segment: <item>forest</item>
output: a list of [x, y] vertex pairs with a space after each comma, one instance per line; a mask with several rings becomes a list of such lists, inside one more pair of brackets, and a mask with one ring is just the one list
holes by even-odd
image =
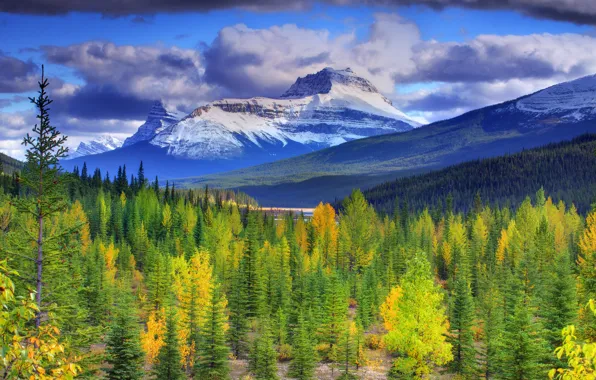
[[[568, 204], [574, 203], [579, 212], [586, 213], [591, 209], [596, 189], [593, 179], [593, 174], [596, 170], [596, 160], [594, 154], [596, 150], [596, 135], [586, 134], [569, 141], [559, 142], [509, 155], [467, 162], [432, 172], [403, 178], [375, 186], [363, 192], [366, 198], [379, 212], [392, 213], [395, 207], [403, 207], [404, 202], [416, 210], [443, 208], [448, 197], [455, 210], [468, 211], [473, 204], [470, 200], [477, 195], [492, 205], [518, 207], [529, 194], [533, 194], [541, 187], [554, 198], [564, 201]], [[402, 200], [396, 205], [395, 198]]]
[[248, 196], [223, 190], [182, 190], [145, 179], [142, 164], [129, 180], [124, 167], [112, 179], [96, 170], [89, 176], [86, 168], [63, 174], [58, 163], [66, 155], [65, 137], [51, 124], [47, 109], [49, 104], [42, 79], [39, 97], [33, 100], [39, 112], [38, 123], [24, 140], [28, 160], [21, 172], [7, 179], [0, 195], [0, 338], [0, 375], [7, 379], [61, 379], [84, 378], [129, 379], [304, 379], [409, 378], [594, 379], [596, 348], [596, 211], [578, 212], [575, 206], [552, 198], [541, 189], [514, 208], [487, 205], [478, 197], [470, 199], [466, 213], [456, 211], [448, 199], [442, 209], [400, 207], [380, 215], [357, 189], [337, 207], [319, 203], [311, 218], [289, 213], [277, 218], [261, 210]]

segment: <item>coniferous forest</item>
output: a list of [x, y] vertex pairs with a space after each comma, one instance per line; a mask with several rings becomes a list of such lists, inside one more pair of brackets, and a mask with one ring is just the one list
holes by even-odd
[[332, 379], [379, 378], [401, 379], [439, 377], [469, 379], [593, 379], [596, 350], [596, 212], [579, 213], [573, 204], [565, 204], [540, 190], [515, 208], [487, 206], [479, 197], [470, 199], [467, 213], [456, 212], [450, 200], [439, 210], [396, 208], [392, 213], [378, 214], [357, 189], [337, 209], [328, 204], [318, 204], [311, 218], [289, 213], [277, 216], [261, 211], [254, 200], [245, 195], [221, 190], [183, 190], [145, 178], [142, 164], [130, 179], [124, 167], [113, 177], [84, 167], [70, 174], [60, 171], [59, 162], [65, 155], [65, 138], [51, 123], [48, 112], [47, 81], [42, 80], [39, 96], [32, 100], [38, 111], [38, 123], [26, 137], [27, 163], [18, 175], [6, 177], [0, 196], [0, 337], [0, 376], [9, 379], [61, 379], [82, 378], [131, 379]]

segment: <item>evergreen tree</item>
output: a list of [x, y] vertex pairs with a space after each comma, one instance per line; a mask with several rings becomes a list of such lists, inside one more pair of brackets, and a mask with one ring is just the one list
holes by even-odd
[[[229, 319], [230, 327], [228, 331], [228, 340], [231, 346], [232, 352], [237, 359], [245, 351], [246, 345], [246, 338], [248, 327], [246, 316], [246, 287], [243, 282], [242, 267], [233, 274], [232, 281], [229, 293]], [[240, 265], [244, 265], [242, 261]]]
[[203, 323], [200, 332], [201, 339], [198, 349], [198, 357], [195, 362], [194, 371], [195, 376], [201, 379], [205, 379], [220, 380], [229, 378], [229, 374], [228, 355], [229, 351], [226, 345], [226, 340], [224, 326], [226, 322], [225, 307], [226, 301], [220, 290], [219, 285], [212, 284], [210, 291], [209, 300], [203, 312]]
[[249, 367], [256, 379], [263, 380], [273, 380], [278, 379], [277, 372], [277, 353], [274, 344], [271, 329], [267, 320], [262, 320], [261, 323], [259, 336], [254, 340], [249, 359]]
[[333, 273], [331, 276], [325, 304], [325, 312], [322, 324], [320, 328], [320, 341], [328, 346], [327, 353], [327, 360], [335, 363], [338, 359], [337, 353], [339, 340], [343, 331], [347, 315], [347, 299], [345, 289], [337, 274]]
[[42, 318], [42, 312], [46, 311], [46, 307], [42, 302], [43, 289], [48, 280], [44, 276], [44, 270], [50, 262], [57, 263], [59, 251], [57, 247], [45, 243], [55, 241], [57, 236], [75, 231], [81, 225], [76, 225], [70, 231], [58, 230], [51, 236], [44, 236], [44, 224], [48, 219], [66, 209], [67, 205], [64, 193], [64, 186], [65, 176], [60, 174], [59, 160], [67, 156], [68, 149], [65, 145], [67, 137], [62, 135], [55, 127], [50, 124], [49, 106], [52, 102], [48, 96], [46, 90], [49, 85], [48, 79], [44, 75], [44, 69], [42, 65], [42, 74], [37, 98], [30, 98], [31, 103], [37, 108], [39, 124], [35, 125], [32, 131], [34, 135], [27, 134], [23, 141], [23, 145], [27, 147], [26, 156], [27, 162], [20, 179], [32, 196], [17, 199], [15, 203], [21, 213], [28, 214], [35, 220], [36, 227], [35, 235], [28, 230], [24, 231], [25, 236], [30, 236], [30, 242], [35, 248], [35, 257], [29, 257], [30, 247], [23, 247], [23, 253], [30, 260], [35, 263], [36, 268], [35, 283], [35, 299], [38, 309], [35, 319], [35, 324], [38, 329]]
[[290, 367], [288, 375], [293, 378], [301, 380], [309, 380], [314, 378], [314, 371], [316, 367], [317, 359], [317, 354], [310, 336], [308, 328], [302, 310], [300, 312], [294, 334], [292, 349], [293, 358]]
[[203, 213], [201, 207], [197, 207], [196, 214], [197, 212], [197, 222], [196, 222], [194, 231], [193, 231], [195, 243], [197, 247], [201, 247], [205, 245], [205, 225]]
[[142, 379], [144, 375], [143, 368], [144, 353], [141, 347], [136, 311], [131, 307], [132, 301], [131, 296], [121, 295], [114, 318], [106, 339], [106, 351], [107, 355], [106, 362], [111, 366], [106, 370], [108, 379], [113, 380], [131, 380]]
[[573, 324], [577, 316], [577, 307], [576, 284], [572, 272], [568, 252], [563, 252], [557, 256], [553, 272], [549, 274], [548, 286], [544, 286], [546, 290], [541, 303], [543, 306], [541, 310], [544, 321], [544, 325], [547, 330], [547, 334], [546, 338], [549, 343], [551, 351], [562, 344], [562, 338], [561, 331], [567, 326]]
[[138, 185], [139, 189], [141, 189], [145, 187], [146, 183], [146, 179], [144, 173], [143, 161], [141, 161], [140, 164], [138, 171], [137, 177], [138, 181]]
[[474, 315], [474, 304], [470, 287], [465, 276], [459, 276], [455, 282], [453, 299], [450, 322], [451, 326], [451, 339], [449, 340], [452, 345], [452, 349], [454, 360], [451, 365], [453, 371], [463, 377], [468, 378], [474, 378], [477, 376], [476, 369], [476, 353], [474, 345], [473, 333], [471, 329], [473, 325]]
[[500, 351], [499, 364], [500, 370], [499, 377], [508, 380], [520, 380], [545, 378], [547, 374], [546, 368], [543, 364], [548, 355], [548, 351], [545, 343], [542, 337], [542, 332], [539, 324], [531, 313], [526, 297], [520, 297], [518, 302], [515, 306], [512, 314], [508, 316], [504, 328], [502, 340], [500, 343]]
[[166, 324], [166, 331], [164, 340], [164, 344], [160, 349], [157, 359], [158, 361], [154, 369], [154, 373], [157, 379], [162, 380], [176, 380], [185, 378], [181, 364], [181, 357], [179, 349], [178, 335], [177, 322], [174, 314], [174, 310], [170, 309], [167, 315]]

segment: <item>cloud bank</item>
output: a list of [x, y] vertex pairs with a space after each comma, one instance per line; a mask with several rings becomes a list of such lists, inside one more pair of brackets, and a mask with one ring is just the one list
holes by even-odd
[[[113, 15], [150, 14], [162, 12], [168, 13], [187, 12], [191, 11], [204, 12], [216, 10], [237, 8], [260, 11], [309, 9], [314, 4], [315, 0], [299, 0], [295, 1], [275, 0], [222, 0], [218, 1], [204, 0], [129, 0], [125, 1], [113, 0], [9, 0], [0, 2], [0, 12], [27, 14], [38, 14], [55, 15], [73, 12], [89, 12]], [[442, 9], [448, 7], [456, 7], [487, 10], [512, 10], [532, 17], [572, 22], [578, 24], [596, 25], [596, 3], [592, 0], [368, 0], [367, 5], [394, 6], [422, 5], [437, 9]], [[323, 3], [345, 6], [360, 5], [361, 2], [354, 0], [324, 0]]]

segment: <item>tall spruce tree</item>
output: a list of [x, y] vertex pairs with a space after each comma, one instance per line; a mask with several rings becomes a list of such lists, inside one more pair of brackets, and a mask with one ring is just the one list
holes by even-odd
[[177, 380], [185, 378], [181, 363], [181, 357], [179, 349], [178, 332], [177, 323], [174, 311], [171, 306], [166, 318], [166, 331], [164, 340], [164, 344], [160, 349], [157, 358], [157, 363], [154, 369], [155, 377], [160, 380]]
[[249, 367], [252, 374], [259, 380], [274, 380], [278, 379], [277, 370], [277, 353], [275, 349], [271, 328], [268, 320], [261, 320], [260, 333], [255, 339], [249, 357]]
[[451, 328], [451, 337], [449, 341], [452, 345], [452, 350], [454, 359], [451, 365], [452, 370], [456, 373], [465, 378], [477, 378], [476, 351], [474, 347], [474, 342], [472, 328], [474, 321], [474, 303], [470, 287], [466, 276], [460, 276], [455, 280], [453, 299], [451, 309], [451, 316], [450, 320]]
[[[68, 149], [65, 145], [67, 137], [62, 135], [50, 122], [49, 106], [52, 102], [49, 97], [46, 90], [49, 85], [48, 79], [44, 77], [44, 68], [42, 65], [42, 74], [37, 98], [29, 98], [38, 110], [37, 118], [39, 123], [33, 127], [32, 136], [28, 133], [22, 143], [27, 148], [26, 155], [27, 162], [19, 181], [27, 188], [31, 196], [19, 198], [14, 202], [20, 212], [30, 215], [35, 221], [36, 232], [35, 236], [28, 231], [23, 231], [25, 236], [29, 236], [30, 242], [35, 248], [35, 257], [29, 256], [30, 248], [23, 246], [23, 252], [12, 252], [13, 256], [25, 257], [35, 263], [35, 301], [38, 307], [35, 319], [35, 325], [38, 329], [42, 320], [42, 314], [47, 310], [43, 302], [44, 286], [47, 282], [44, 271], [47, 266], [60, 262], [60, 250], [55, 244], [56, 239], [71, 233], [80, 228], [82, 224], [77, 224], [68, 230], [62, 229], [54, 229], [50, 236], [43, 234], [46, 230], [44, 224], [48, 219], [66, 209], [67, 205], [64, 186], [66, 176], [62, 175], [59, 160], [67, 155]], [[54, 243], [49, 245], [45, 242]]]
[[520, 380], [546, 378], [547, 372], [544, 363], [548, 356], [548, 351], [546, 343], [542, 337], [543, 331], [539, 323], [531, 312], [528, 301], [525, 297], [520, 297], [512, 312], [507, 318], [504, 329], [502, 339], [500, 343], [499, 372], [499, 378], [510, 380]]
[[314, 378], [314, 371], [316, 367], [317, 359], [317, 354], [312, 340], [311, 339], [307, 324], [304, 317], [303, 311], [300, 312], [294, 334], [292, 348], [293, 358], [290, 367], [288, 375], [293, 378], [300, 380], [309, 380]]
[[210, 290], [209, 300], [203, 312], [203, 323], [200, 332], [201, 337], [198, 349], [198, 357], [195, 362], [194, 371], [195, 376], [200, 379], [205, 379], [220, 380], [229, 378], [229, 367], [228, 358], [229, 350], [226, 345], [225, 326], [226, 320], [225, 307], [226, 301], [218, 284], [212, 284]]
[[132, 306], [133, 302], [131, 296], [123, 292], [118, 298], [120, 302], [117, 303], [115, 317], [108, 332], [106, 340], [106, 351], [107, 355], [106, 362], [111, 366], [106, 370], [108, 379], [113, 380], [132, 380], [141, 379], [145, 376], [143, 370], [144, 354], [140, 342], [140, 337], [136, 312]]

